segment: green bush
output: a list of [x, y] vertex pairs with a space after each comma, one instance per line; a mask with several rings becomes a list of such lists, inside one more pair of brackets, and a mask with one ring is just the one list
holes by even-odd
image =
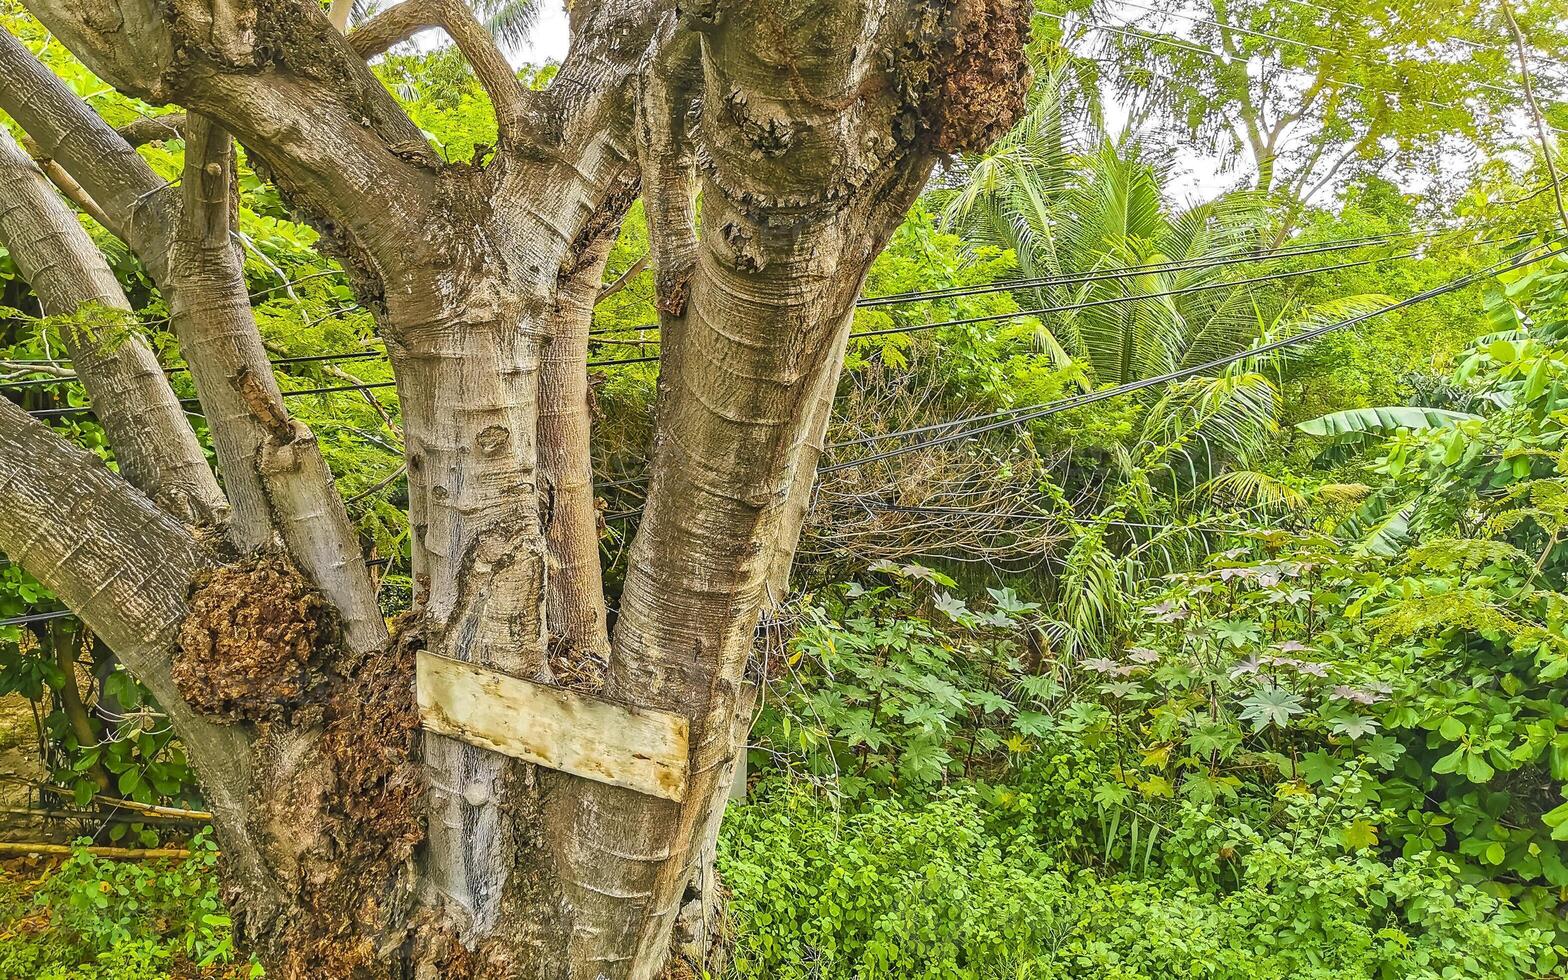
[[[1331, 828], [1355, 816], [1338, 797], [1293, 801], [1284, 830], [1233, 849], [1234, 885], [1221, 891], [1170, 874], [1157, 877], [1107, 876], [1054, 861], [1038, 841], [987, 811], [975, 790], [948, 791], [922, 804], [880, 799], [850, 814], [798, 789], [779, 785], [734, 811], [721, 841], [720, 868], [733, 893], [730, 908], [736, 932], [735, 969], [740, 976], [788, 980], [978, 980], [1063, 977], [1126, 980], [1185, 977], [1219, 980], [1311, 980], [1539, 977], [1555, 969], [1563, 952], [1510, 907], [1455, 879], [1448, 859], [1431, 853], [1387, 863], [1343, 843]], [[1186, 811], [1195, 824], [1172, 835], [1209, 839], [1216, 854], [1231, 847], [1206, 833], [1214, 824], [1196, 806]]]
[[990, 832], [972, 794], [947, 793], [920, 807], [884, 799], [846, 817], [800, 791], [782, 788], [731, 813], [722, 839], [720, 872], [733, 893], [730, 906], [738, 932], [737, 964], [746, 977], [955, 977], [1005, 976], [1053, 943], [1055, 929], [1068, 913], [1060, 905], [1070, 897], [1065, 881], [1034, 850], [1008, 849]]
[[[217, 974], [211, 971], [235, 960], [230, 919], [220, 899], [215, 871], [218, 850], [205, 830], [190, 842], [191, 855], [183, 861], [134, 862], [98, 858], [79, 845], [73, 855], [31, 888], [0, 880], [0, 896], [0, 919], [13, 924], [6, 938], [0, 939], [0, 980], [163, 980], [174, 972], [183, 976], [198, 968], [204, 976], [259, 977], [261, 968], [242, 963]], [[39, 923], [36, 928], [17, 928], [24, 921]]]

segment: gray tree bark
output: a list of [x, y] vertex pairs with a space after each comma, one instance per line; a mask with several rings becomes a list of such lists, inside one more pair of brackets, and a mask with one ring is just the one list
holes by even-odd
[[247, 731], [215, 722], [185, 700], [173, 683], [171, 667], [177, 634], [188, 611], [187, 595], [192, 582], [218, 565], [218, 558], [196, 540], [185, 526], [104, 466], [96, 456], [70, 446], [5, 399], [0, 403], [0, 552], [44, 577], [49, 586], [152, 692], [176, 729], [201, 778], [236, 876], [259, 880], [262, 861], [245, 821], [255, 766]]
[[62, 318], [61, 334], [77, 374], [101, 409], [98, 414], [125, 478], [171, 514], [193, 525], [222, 526], [228, 506], [175, 394], [151, 350], [131, 325], [130, 305], [101, 252], [34, 163], [7, 132], [0, 132], [0, 239], [38, 296], [46, 315]]
[[[213, 379], [200, 387], [204, 407], [237, 433], [223, 472], [250, 464], [268, 506], [306, 515], [323, 477], [293, 458], [302, 492], [279, 491], [268, 457], [310, 446], [281, 413], [224, 267], [219, 182], [228, 185], [227, 130], [296, 207], [309, 214], [377, 317], [397, 374], [407, 446], [416, 607], [385, 646], [368, 630], [335, 653], [313, 599], [265, 557], [217, 569], [197, 584], [182, 622], [176, 672], [196, 661], [254, 697], [202, 700], [197, 708], [254, 734], [248, 775], [219, 791], [225, 847], [254, 857], [235, 873], [240, 932], [279, 977], [452, 977], [648, 980], [665, 969], [672, 924], [694, 868], [710, 851], [749, 714], [744, 677], [758, 616], [795, 540], [854, 306], [866, 271], [943, 153], [978, 148], [1021, 110], [1029, 5], [1021, 0], [803, 0], [672, 5], [665, 0], [586, 0], [571, 6], [572, 51], [548, 90], [526, 92], [460, 2], [417, 0], [397, 5], [343, 37], [314, 0], [208, 4], [193, 0], [119, 0], [111, 25], [95, 0], [50, 0], [33, 10], [85, 63], [126, 92], [186, 108], [187, 166], [171, 266], [187, 350], [207, 342]], [[608, 656], [602, 694], [622, 704], [680, 714], [690, 725], [685, 799], [676, 803], [501, 756], [471, 743], [413, 730], [411, 654], [416, 648], [555, 686], [598, 687], [573, 671], [582, 658], [552, 658], [552, 644]], [[608, 243], [639, 177], [646, 206], [663, 332], [652, 479], [612, 642], [606, 642], [587, 457], [586, 333]], [[449, 33], [495, 104], [501, 145], [484, 165], [444, 165], [363, 62], [427, 25]], [[51, 87], [1, 41], [0, 78], [0, 102], [134, 235], [147, 194], [134, 154], [64, 107], [23, 104]], [[310, 694], [253, 664], [222, 614], [236, 594], [262, 590], [318, 638], [300, 658]], [[274, 514], [286, 550], [352, 628], [356, 590], [334, 586], [334, 516], [307, 535]], [[186, 282], [193, 267], [211, 270], [211, 281]]]
[[[279, 540], [315, 585], [328, 595], [342, 618], [347, 641], [359, 651], [373, 649], [386, 641], [386, 631], [353, 529], [310, 432], [289, 417], [251, 311], [239, 255], [231, 238], [233, 152], [228, 134], [196, 114], [182, 123], [187, 152], [181, 182], [173, 187], [157, 177], [126, 140], [100, 120], [9, 34], [0, 33], [0, 103], [101, 208], [112, 230], [129, 244], [164, 294], [207, 419], [231, 511], [224, 529], [229, 543], [241, 553], [272, 546]], [[102, 408], [112, 416], [117, 402], [110, 400]]]
[[554, 672], [597, 680], [610, 649], [598, 540], [599, 524], [590, 451], [591, 407], [586, 364], [593, 313], [616, 230], [624, 209], [611, 206], [606, 227], [575, 246], [559, 277], [549, 338], [543, 354], [538, 420], [545, 498], [545, 526], [550, 558], [547, 609]]

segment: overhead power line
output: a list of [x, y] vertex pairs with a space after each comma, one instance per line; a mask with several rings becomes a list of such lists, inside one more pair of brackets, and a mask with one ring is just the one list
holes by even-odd
[[[884, 295], [860, 300], [856, 306], [869, 307], [939, 300], [979, 294], [1131, 278], [1141, 275], [1179, 271], [1198, 271], [1226, 266], [1278, 261], [1371, 246], [1416, 237], [1429, 238], [1460, 233], [1467, 229], [1438, 229], [1434, 228], [1294, 245], [1262, 251], [1216, 258], [1204, 256], [1190, 259], [988, 283]], [[378, 359], [386, 356], [385, 348], [375, 347], [354, 351], [281, 357], [269, 361], [273, 366]], [[57, 385], [77, 378], [75, 374], [0, 383], [0, 389], [19, 389]], [[587, 367], [606, 367], [653, 362], [657, 355], [589, 362]], [[308, 390], [312, 394], [353, 391], [366, 387], [382, 388], [391, 386], [385, 381]], [[589, 334], [658, 330], [658, 323], [629, 328], [594, 328]], [[68, 363], [68, 358], [10, 359], [11, 364], [35, 363], [54, 365]], [[1480, 240], [1471, 244], [1476, 246], [1518, 240], [1529, 235], [1515, 235]], [[163, 368], [170, 375], [189, 371], [186, 365]], [[635, 342], [655, 344], [656, 340]], [[52, 410], [62, 414], [75, 414], [58, 410]]]
[[[1108, 297], [1075, 303], [1033, 308], [1001, 313], [852, 332], [851, 339], [921, 332], [936, 329], [992, 322], [1176, 297], [1205, 291], [1244, 286], [1360, 267], [1379, 262], [1406, 259], [1419, 255], [1418, 250], [1396, 255], [1373, 257], [1308, 269], [1290, 270], [1249, 278], [1202, 283], [1155, 292]], [[284, 398], [362, 391], [395, 387], [396, 381], [380, 381], [316, 387], [282, 392]], [[659, 354], [586, 362], [589, 369], [652, 363], [659, 360]], [[34, 418], [57, 418], [90, 412], [91, 403], [85, 405], [30, 411]], [[181, 405], [199, 408], [199, 398], [181, 399]], [[318, 360], [328, 355], [314, 355]]]
[[[1284, 338], [1172, 372], [1076, 396], [1033, 405], [1021, 406], [983, 415], [946, 421], [833, 444], [825, 448], [834, 449], [924, 434], [960, 426], [965, 427], [912, 444], [855, 459], [818, 467], [819, 475], [856, 468], [952, 442], [964, 440], [1159, 385], [1183, 380], [1245, 360], [1288, 348], [1467, 287], [1512, 270], [1523, 268], [1568, 252], [1568, 246], [1506, 260], [1387, 305]], [[642, 508], [606, 514], [605, 521], [625, 520], [642, 514]], [[1560, 235], [1542, 248], [1562, 240]]]
[[69, 610], [58, 610], [47, 612], [30, 614], [0, 619], [0, 627], [9, 626], [26, 625], [32, 623], [52, 620], [74, 616], [73, 612]]
[[[285, 367], [298, 364], [376, 359], [384, 358], [386, 354], [384, 347], [365, 350], [312, 355], [289, 356], [272, 359], [267, 362], [276, 367]], [[14, 389], [54, 385], [80, 379], [73, 373], [36, 379], [10, 382], [0, 382], [0, 389]], [[7, 362], [13, 364], [37, 363], [50, 365], [69, 363], [69, 359], [39, 359], [31, 361], [13, 360]], [[187, 365], [163, 367], [163, 374], [170, 376], [190, 371]]]
[[962, 429], [906, 446], [820, 468], [819, 473], [838, 472], [1028, 422], [1155, 386], [1184, 380], [1245, 360], [1311, 341], [1322, 336], [1455, 291], [1494, 277], [1503, 272], [1525, 267], [1568, 252], [1568, 246], [1534, 255], [1510, 260], [1464, 276], [1376, 309], [1238, 352], [1175, 371], [1072, 397], [953, 422], [942, 423], [876, 436], [874, 441], [905, 437], [974, 422], [987, 422], [976, 427]]
[[[383, 381], [327, 386], [280, 392], [283, 398], [287, 398], [376, 389], [393, 388], [397, 382]], [[94, 407], [90, 404], [29, 411], [30, 415], [35, 418], [55, 418], [91, 412]], [[182, 406], [200, 408], [200, 401], [196, 398], [184, 398], [179, 400]], [[189, 414], [200, 415], [198, 411]]]
[[[1239, 264], [1271, 262], [1372, 246], [1415, 237], [1431, 237], [1454, 233], [1463, 229], [1425, 229], [1300, 244], [1222, 257], [1200, 256], [1180, 260], [978, 284], [899, 293], [861, 299], [855, 304], [861, 308], [906, 304], [998, 292], [1131, 278], [1141, 275], [1180, 271], [1197, 271]], [[276, 366], [385, 358], [384, 346], [354, 351], [280, 357], [269, 362]], [[55, 385], [77, 378], [73, 375], [0, 383], [0, 387], [14, 389]], [[590, 335], [657, 330], [658, 323], [628, 328], [592, 328]], [[49, 358], [32, 360], [10, 360], [13, 364], [37, 363], [55, 365], [68, 363], [68, 359]], [[622, 363], [646, 363], [647, 358], [592, 363], [588, 366], [615, 366]], [[190, 370], [185, 366], [169, 366], [163, 372], [172, 375]], [[1511, 238], [1486, 239], [1472, 244], [1482, 246]]]
[[[76, 616], [75, 611], [68, 609], [62, 609], [28, 614], [0, 619], [0, 627], [23, 625], [39, 622], [49, 621]], [[386, 558], [366, 559], [365, 564], [369, 567], [387, 566], [391, 561]], [[12, 564], [8, 560], [2, 564]]]
[[1384, 261], [1390, 261], [1415, 257], [1420, 253], [1413, 251], [1396, 255], [1355, 260], [1311, 269], [1286, 271], [1242, 279], [1203, 283], [1152, 292], [1126, 295], [1052, 306], [1048, 306], [921, 324], [876, 329], [851, 333], [850, 338], [859, 338], [920, 331], [945, 327], [989, 322], [1031, 316], [1062, 313], [1155, 299], [1170, 298], [1224, 288], [1250, 285], [1364, 266]]
[[[979, 324], [1026, 317], [1061, 313], [1182, 296], [1207, 291], [1251, 285], [1335, 271], [1377, 263], [1415, 257], [1419, 251], [1357, 260], [1309, 269], [1286, 271], [1248, 278], [1204, 283], [1158, 291], [1110, 297], [1073, 303], [1031, 308], [1007, 312], [851, 332], [848, 338], [853, 339], [914, 333], [943, 328]], [[607, 361], [589, 362], [589, 368], [649, 363], [659, 360], [659, 355], [647, 355]]]
[[[1231, 265], [1270, 262], [1365, 247], [1412, 238], [1430, 238], [1476, 230], [1472, 228], [1429, 228], [1293, 245], [1219, 257], [1201, 256], [1163, 262], [1000, 281], [984, 284], [944, 287], [932, 290], [908, 291], [861, 299], [856, 302], [856, 308], [862, 308], [930, 301], [970, 295], [1131, 278], [1141, 275], [1178, 271], [1198, 271]], [[625, 328], [601, 327], [590, 330], [590, 335], [658, 330], [658, 323]], [[1531, 235], [1523, 234], [1481, 240], [1470, 244], [1476, 246], [1523, 239]]]
[[858, 301], [856, 305], [861, 308], [949, 298], [1000, 291], [1018, 291], [1058, 285], [1074, 285], [1087, 282], [1126, 279], [1148, 274], [1203, 270], [1239, 264], [1260, 263], [1371, 246], [1423, 234], [1413, 231], [1325, 243], [1315, 243], [1213, 258], [1207, 257], [1098, 270], [1090, 272], [1009, 280], [974, 286], [957, 286], [932, 291], [895, 294]]

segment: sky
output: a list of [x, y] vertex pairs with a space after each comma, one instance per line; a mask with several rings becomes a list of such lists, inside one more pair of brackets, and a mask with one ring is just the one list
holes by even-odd
[[514, 62], [538, 64], [548, 61], [562, 61], [568, 48], [569, 36], [565, 4], [559, 0], [545, 0], [540, 6], [539, 18], [526, 43], [512, 53]]

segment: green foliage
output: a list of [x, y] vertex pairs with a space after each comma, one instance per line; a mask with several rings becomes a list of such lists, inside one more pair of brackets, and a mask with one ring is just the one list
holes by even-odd
[[[724, 827], [720, 848], [741, 976], [792, 978], [1497, 978], [1561, 976], [1560, 912], [1568, 887], [1568, 599], [1567, 266], [1561, 261], [1513, 278], [1478, 310], [1467, 293], [1374, 321], [1286, 358], [1256, 358], [1152, 392], [1073, 411], [894, 467], [899, 502], [924, 501], [950, 465], [962, 487], [1020, 488], [1066, 544], [1038, 568], [982, 593], [925, 564], [887, 561], [802, 600], [796, 633], [762, 665], [769, 686], [750, 752], [764, 779]], [[1388, 162], [1427, 164], [1444, 133], [1489, 140], [1493, 122], [1430, 112], [1430, 100], [1511, 106], [1482, 83], [1506, 61], [1495, 48], [1468, 60], [1431, 56], [1401, 7], [1369, 21], [1358, 7], [1248, 3], [1212, 14], [1245, 29], [1195, 39], [1237, 48], [1220, 63], [1157, 37], [1115, 35], [1110, 68], [1065, 54], [1058, 20], [1036, 18], [1036, 84], [1025, 120], [991, 152], [966, 162], [968, 182], [918, 204], [869, 270], [867, 297], [1175, 261], [1228, 260], [1260, 247], [1409, 231], [1432, 205], [1362, 172], [1330, 211], [1306, 207], [1313, 185]], [[1417, 292], [1498, 257], [1492, 226], [1544, 213], [1544, 197], [1517, 203], [1522, 168], [1488, 162], [1453, 206], [1471, 232], [1428, 244], [1425, 256], [1267, 284], [1235, 285], [1247, 266], [1192, 268], [857, 308], [838, 410], [855, 436], [1051, 399], [1193, 366]], [[183, 866], [115, 864], [78, 852], [39, 886], [0, 890], [7, 920], [31, 924], [0, 939], [0, 975], [79, 980], [155, 979], [236, 959], [212, 878], [213, 846], [202, 836]], [[152, 698], [83, 638], [62, 664], [57, 642], [79, 630], [67, 621], [35, 631], [0, 627], [0, 687], [37, 703], [55, 788], [82, 804], [101, 791], [145, 801], [190, 799], [194, 781]], [[316, 238], [252, 170], [240, 168], [239, 236], [259, 327], [275, 357], [376, 349], [374, 325]], [[397, 399], [380, 387], [290, 398], [338, 477], [368, 549], [392, 563], [384, 601], [398, 607], [409, 585]], [[163, 300], [128, 250], [91, 225], [137, 314], [45, 318], [0, 249], [0, 355], [47, 365], [13, 370], [26, 409], [82, 406], [86, 392], [59, 373], [62, 332], [90, 327], [145, 338], [191, 397]], [[1211, 146], [1255, 155], [1262, 190], [1179, 207], [1168, 190], [1172, 155], [1102, 130], [1093, 93], [1103, 70]], [[483, 165], [497, 137], [488, 100], [455, 50], [382, 57], [374, 69], [452, 167]], [[621, 228], [606, 277], [622, 286], [595, 308], [594, 361], [656, 353], [648, 229], [639, 204]], [[593, 368], [598, 471], [617, 481], [643, 472], [657, 365]], [[151, 110], [102, 86], [29, 19], [11, 15], [8, 25], [114, 124]], [[375, 359], [287, 365], [284, 391], [390, 381], [390, 367]], [[56, 605], [34, 579], [0, 565], [0, 616]], [[1298, 110], [1287, 144], [1246, 146], [1248, 118]], [[57, 431], [114, 463], [100, 429], [85, 415], [51, 420]], [[176, 177], [184, 148], [177, 139], [139, 150], [160, 175]], [[1269, 34], [1384, 59], [1361, 70]], [[484, 3], [497, 26], [526, 22], [527, 2]], [[619, 530], [606, 535], [611, 591], [624, 553]], [[615, 486], [610, 510], [638, 506], [636, 486]], [[151, 830], [116, 822], [109, 834], [151, 844]], [[91, 710], [83, 720], [67, 710], [73, 685]], [[1277, 423], [1305, 419], [1291, 444]], [[1307, 257], [1268, 270], [1313, 269]], [[1323, 83], [1293, 92], [1288, 77]]]
[[771, 685], [753, 762], [800, 779], [748, 802], [725, 832], [722, 854], [736, 913], [743, 976], [1118, 977], [1535, 977], [1561, 972], [1561, 898], [1568, 893], [1568, 600], [1562, 532], [1568, 527], [1568, 385], [1563, 384], [1567, 269], [1559, 261], [1511, 278], [1488, 307], [1494, 327], [1446, 385], [1469, 410], [1379, 409], [1338, 416], [1306, 429], [1362, 435], [1361, 484], [1241, 471], [1208, 481], [1209, 491], [1289, 504], [1271, 520], [1230, 515], [1227, 546], [1203, 558], [1190, 550], [1153, 555], [1191, 529], [1139, 530], [1124, 518], [1166, 505], [1154, 475], [1180, 460], [1189, 429], [1171, 428], [1128, 460], [1125, 480], [1095, 515], [1075, 520], [1055, 600], [1038, 607], [997, 590], [989, 603], [965, 604], [947, 578], [916, 565], [878, 567], [885, 579], [815, 598]]
[[109, 860], [92, 856], [82, 843], [68, 859], [34, 883], [0, 877], [0, 912], [12, 926], [0, 943], [0, 976], [41, 980], [158, 980], [200, 969], [202, 974], [233, 978], [261, 976], [260, 967], [245, 963], [233, 948], [231, 922], [219, 896], [215, 872], [218, 851], [205, 830], [190, 841], [191, 856], [181, 861], [142, 862]]
[[[1439, 170], [1443, 148], [1458, 141], [1493, 150], [1507, 140], [1503, 122], [1523, 101], [1516, 85], [1498, 84], [1517, 77], [1508, 30], [1496, 8], [1469, 0], [1389, 3], [1377, 18], [1365, 18], [1360, 7], [1346, 0], [1308, 3], [1248, 0], [1195, 8], [1159, 3], [1148, 4], [1127, 30], [1125, 13], [1115, 5], [1092, 5], [1088, 20], [1109, 29], [1083, 31], [1074, 48], [1101, 54], [1116, 88], [1157, 120], [1179, 126], [1193, 142], [1228, 161], [1241, 157], [1256, 173], [1257, 188], [1278, 193], [1295, 209], [1341, 175], [1397, 168], [1405, 173]], [[1546, 51], [1562, 41], [1563, 23], [1543, 7], [1519, 7], [1527, 34]], [[1556, 81], [1546, 81], [1546, 102], [1559, 91]]]
[[1563, 957], [1545, 933], [1520, 924], [1509, 909], [1484, 893], [1455, 881], [1446, 860], [1431, 854], [1384, 863], [1322, 828], [1357, 822], [1359, 810], [1334, 799], [1292, 802], [1283, 815], [1283, 830], [1265, 839], [1245, 824], [1215, 820], [1207, 809], [1189, 805], [1174, 833], [1228, 872], [1230, 886], [1219, 892], [1198, 887], [1178, 874], [1155, 877], [1106, 876], [1061, 863], [1031, 832], [986, 809], [973, 792], [947, 792], [925, 803], [882, 801], [847, 815], [802, 792], [776, 787], [732, 813], [721, 839], [719, 868], [734, 891], [730, 907], [737, 928], [735, 964], [740, 977], [837, 980], [1069, 977], [1135, 979], [1196, 975], [1221, 980], [1297, 980], [1301, 978], [1525, 978], [1551, 973]]
[[1472, 414], [1442, 409], [1411, 406], [1388, 406], [1349, 410], [1333, 413], [1297, 424], [1297, 428], [1311, 435], [1339, 440], [1358, 439], [1369, 434], [1388, 434], [1402, 429], [1415, 431], [1444, 427], [1462, 421], [1480, 418]]
[[444, 47], [420, 55], [394, 54], [383, 59], [376, 67], [377, 74], [397, 98], [410, 117], [445, 160], [456, 163], [483, 163], [496, 143], [497, 131], [492, 105], [456, 47]]
[[[114, 661], [100, 644], [86, 644], [72, 620], [59, 620], [26, 627], [0, 627], [0, 694], [18, 693], [35, 704], [55, 787], [79, 806], [86, 806], [100, 792], [145, 803], [188, 800], [196, 794], [195, 777], [171, 728], [149, 692]], [[18, 567], [0, 567], [0, 580], [13, 590], [11, 597], [0, 599], [0, 612], [21, 611], [47, 594]], [[108, 838], [152, 846], [160, 840], [156, 830], [138, 823], [115, 822], [107, 831]], [[95, 694], [83, 695], [84, 677], [99, 686]], [[73, 701], [94, 705], [94, 711], [73, 712]]]
[[[1028, 624], [1038, 605], [1022, 601], [1009, 589], [992, 590], [982, 612], [943, 590], [956, 585], [949, 577], [917, 565], [900, 566], [889, 562], [872, 567], [895, 585], [851, 586], [807, 602], [795, 636], [778, 665], [769, 667], [779, 680], [753, 731], [756, 758], [790, 763], [796, 755], [804, 772], [852, 798], [886, 792], [919, 793], [958, 777], [1005, 769], [1013, 757], [1027, 751], [1030, 734], [1040, 722], [1040, 698], [1054, 696], [1058, 688], [1052, 678], [1027, 674], [1023, 664], [1029, 657]], [[928, 592], [916, 579], [929, 581], [930, 591], [918, 604], [910, 595]]]

